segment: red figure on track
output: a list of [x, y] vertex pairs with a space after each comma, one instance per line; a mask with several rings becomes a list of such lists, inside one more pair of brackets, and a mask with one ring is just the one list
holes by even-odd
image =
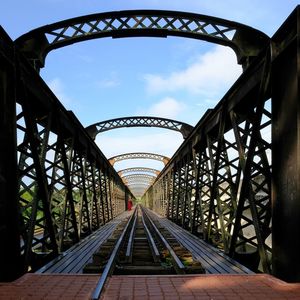
[[130, 211], [132, 207], [133, 203], [132, 205], [132, 200], [130, 199], [129, 198], [127, 206], [127, 210]]

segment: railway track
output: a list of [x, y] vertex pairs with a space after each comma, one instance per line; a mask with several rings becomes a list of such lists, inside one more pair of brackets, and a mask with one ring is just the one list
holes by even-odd
[[93, 295], [93, 299], [99, 299], [107, 278], [111, 275], [142, 275], [185, 274], [206, 273], [202, 266], [198, 261], [194, 261], [192, 255], [164, 228], [158, 225], [150, 216], [145, 209], [138, 205], [135, 209], [131, 217], [121, 223], [116, 229], [111, 236], [93, 255], [93, 261], [85, 266], [83, 270], [84, 273], [101, 273], [101, 276]]

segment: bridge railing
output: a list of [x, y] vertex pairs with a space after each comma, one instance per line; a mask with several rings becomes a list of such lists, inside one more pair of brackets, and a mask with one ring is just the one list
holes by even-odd
[[271, 125], [271, 106], [269, 96], [270, 52], [266, 51], [242, 75], [214, 109], [208, 111], [195, 127], [188, 139], [184, 141], [182, 145], [162, 171], [153, 185], [144, 196], [145, 201], [156, 211], [166, 216], [177, 224], [199, 236], [231, 256], [241, 260], [245, 257], [252, 257], [254, 261], [252, 268], [259, 268], [265, 272], [270, 272], [271, 262]]
[[[1, 124], [1, 143], [2, 152], [1, 161], [1, 178], [4, 182], [1, 186], [1, 211], [5, 216], [6, 212], [16, 225], [9, 224], [4, 219], [2, 228], [7, 228], [7, 232], [1, 231], [1, 240], [7, 247], [3, 260], [7, 260], [7, 269], [11, 268], [12, 261], [17, 262], [19, 270], [13, 274], [34, 270], [49, 260], [107, 222], [126, 209], [128, 195], [133, 197], [116, 172], [72, 112], [66, 110], [28, 62], [14, 47], [13, 43], [2, 33], [0, 37], [0, 57], [2, 66], [0, 79], [1, 91], [6, 91], [1, 96], [0, 110], [6, 124]], [[13, 259], [9, 259], [9, 247], [13, 254]], [[14, 210], [9, 209], [8, 205], [15, 206]], [[13, 243], [8, 239], [14, 239]]]
[[144, 196], [144, 201], [155, 210], [207, 241], [255, 271], [269, 272], [282, 279], [291, 282], [300, 282], [300, 262], [299, 258], [300, 244], [300, 148], [299, 129], [300, 109], [299, 102], [300, 6], [298, 6], [281, 26], [270, 40], [270, 49], [252, 62], [249, 67], [225, 95], [215, 108], [206, 113], [163, 170]]

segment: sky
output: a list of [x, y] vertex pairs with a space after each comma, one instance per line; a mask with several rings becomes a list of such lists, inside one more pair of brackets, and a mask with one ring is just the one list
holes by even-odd
[[[73, 111], [84, 126], [114, 118], [143, 115], [169, 118], [195, 125], [207, 109], [214, 107], [242, 72], [241, 66], [237, 64], [235, 53], [230, 48], [202, 41], [176, 37], [160, 38], [139, 38], [118, 39], [104, 38], [78, 43], [53, 51], [47, 56], [45, 66], [40, 73], [42, 77], [66, 108]], [[34, 28], [73, 17], [103, 12], [133, 9], [159, 9], [191, 12], [218, 17], [246, 24], [272, 36], [297, 5], [297, 1], [291, 0], [201, 0], [109, 0], [31, 0], [23, 1], [12, 0], [0, 2], [0, 24], [13, 40]], [[183, 141], [182, 134], [170, 130], [155, 128], [125, 128], [105, 132], [98, 135], [95, 141], [107, 158], [123, 153], [132, 152], [149, 152], [171, 157]], [[143, 166], [163, 169], [163, 163], [143, 160], [117, 162], [114, 167], [118, 170], [128, 167]]]

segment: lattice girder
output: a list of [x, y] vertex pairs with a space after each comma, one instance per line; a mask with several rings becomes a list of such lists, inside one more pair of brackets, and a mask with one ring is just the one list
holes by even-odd
[[170, 158], [167, 157], [159, 154], [149, 153], [137, 152], [135, 153], [128, 153], [122, 154], [112, 157], [108, 159], [112, 166], [117, 162], [124, 160], [131, 159], [148, 159], [157, 160], [163, 162], [165, 166], [169, 162]]
[[132, 168], [128, 168], [118, 171], [119, 176], [121, 177], [132, 174], [150, 174], [155, 175], [157, 176], [160, 172], [159, 170], [151, 168], [139, 167], [134, 167]]
[[251, 27], [238, 23], [214, 17], [191, 13], [171, 11], [147, 10], [132, 10], [130, 11], [118, 11], [89, 15], [66, 20], [41, 27], [31, 31], [17, 39], [17, 44], [29, 58], [35, 61], [35, 65], [43, 68], [46, 55], [52, 50], [78, 42], [93, 39], [105, 37], [111, 37], [115, 38], [139, 36], [152, 36], [157, 37], [178, 36], [203, 40], [231, 47], [235, 51], [239, 63], [247, 65], [249, 58], [257, 56], [269, 41], [269, 38], [263, 33]]
[[100, 122], [91, 125], [85, 128], [87, 131], [94, 140], [98, 134], [109, 130], [127, 127], [154, 127], [163, 128], [179, 132], [181, 133], [184, 139], [188, 137], [193, 128], [191, 125], [178, 121], [170, 119], [154, 117], [142, 116], [136, 116], [132, 117], [126, 117], [113, 119]]
[[147, 182], [153, 182], [155, 180], [156, 176], [146, 174], [136, 173], [138, 174], [127, 175], [120, 178], [122, 178], [124, 182], [129, 182], [139, 180]]

